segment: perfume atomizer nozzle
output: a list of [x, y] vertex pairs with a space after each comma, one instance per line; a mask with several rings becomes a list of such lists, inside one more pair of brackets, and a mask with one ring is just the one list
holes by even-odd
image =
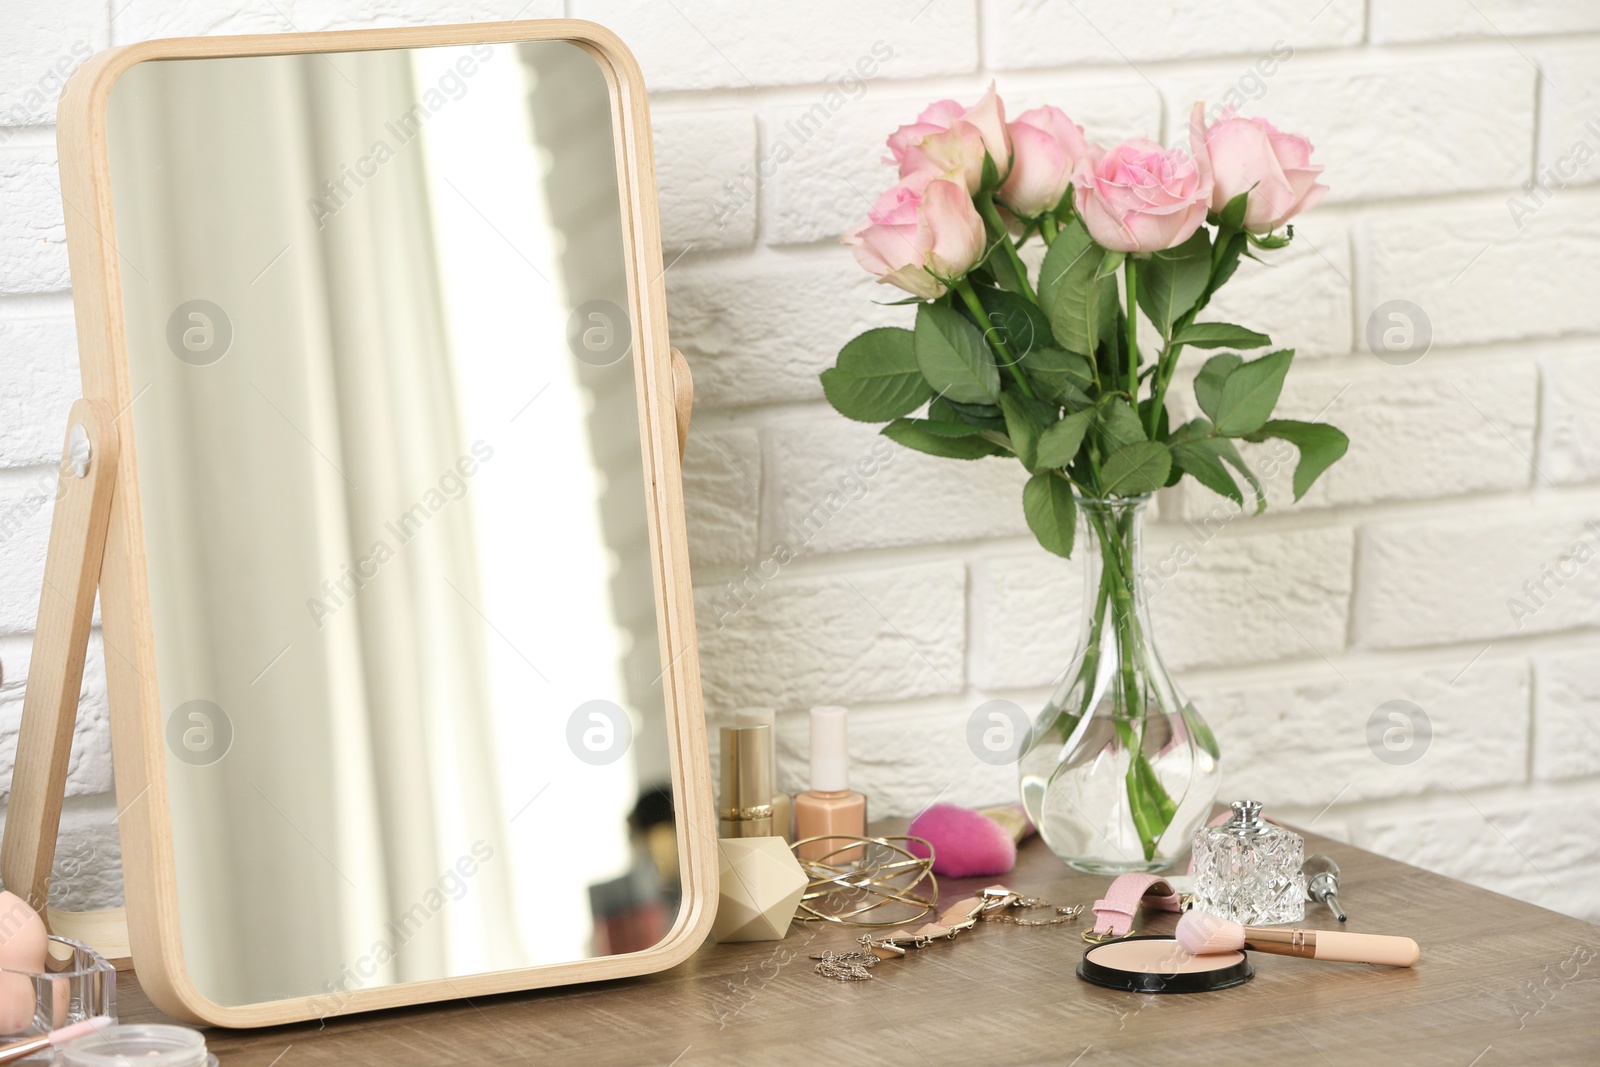
[[1302, 864], [1301, 870], [1306, 882], [1308, 899], [1326, 905], [1340, 923], [1347, 922], [1347, 916], [1338, 899], [1339, 883], [1339, 867], [1331, 858], [1323, 855], [1311, 855]]

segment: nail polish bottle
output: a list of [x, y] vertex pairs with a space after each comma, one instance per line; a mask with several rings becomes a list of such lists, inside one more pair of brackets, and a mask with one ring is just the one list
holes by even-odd
[[736, 726], [766, 726], [769, 730], [769, 747], [768, 764], [772, 769], [774, 788], [771, 798], [772, 814], [772, 835], [782, 837], [788, 844], [794, 842], [792, 798], [776, 787], [776, 757], [775, 752], [776, 730], [776, 709], [761, 707], [741, 709], [736, 715]]
[[772, 781], [770, 728], [764, 725], [750, 726], [722, 727], [720, 731], [721, 787], [719, 802], [719, 838], [765, 837], [773, 835], [771, 799]]
[[818, 836], [825, 838], [799, 847], [801, 859], [826, 859], [832, 865], [844, 865], [859, 859], [862, 851], [860, 846], [830, 853], [845, 843], [827, 840], [825, 836], [834, 833], [855, 836], [866, 836], [866, 797], [849, 789], [847, 731], [847, 709], [835, 706], [812, 707], [810, 716], [811, 789], [794, 797], [796, 841]]

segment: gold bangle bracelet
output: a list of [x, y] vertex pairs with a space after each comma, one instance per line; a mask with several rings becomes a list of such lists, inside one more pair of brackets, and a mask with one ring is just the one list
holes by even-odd
[[[808, 879], [808, 884], [794, 919], [803, 922], [819, 921], [864, 927], [893, 927], [915, 922], [937, 911], [938, 887], [932, 868], [932, 848], [924, 839], [907, 836], [873, 837], [833, 834], [799, 840], [792, 847], [798, 856], [801, 846], [826, 841], [833, 846], [821, 859], [799, 859]], [[863, 918], [870, 913], [897, 905], [911, 910], [906, 914], [890, 918]], [[861, 858], [847, 865], [827, 862], [832, 858], [858, 849]], [[906, 847], [911, 841], [921, 845], [928, 855], [921, 858]]]

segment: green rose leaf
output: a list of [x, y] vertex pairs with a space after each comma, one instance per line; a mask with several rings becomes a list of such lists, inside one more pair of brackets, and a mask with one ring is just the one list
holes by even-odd
[[1173, 342], [1204, 349], [1227, 347], [1247, 349], [1262, 347], [1270, 343], [1270, 336], [1240, 326], [1224, 323], [1191, 323], [1172, 338]]
[[1126, 253], [1121, 251], [1109, 251], [1104, 255], [1096, 272], [1096, 279], [1103, 279], [1115, 275], [1122, 266], [1126, 258]]
[[1072, 413], [1045, 429], [1040, 435], [1036, 446], [1035, 461], [1039, 468], [1063, 468], [1069, 466], [1075, 459], [1091, 423], [1092, 413], [1086, 410]]
[[1031, 372], [1067, 376], [1078, 388], [1088, 390], [1094, 383], [1093, 371], [1088, 359], [1081, 355], [1050, 346], [1042, 346], [1034, 350], [1024, 363], [1025, 368]]
[[1118, 448], [1110, 453], [1102, 465], [1100, 491], [1103, 497], [1130, 496], [1150, 492], [1163, 486], [1170, 470], [1172, 455], [1167, 446], [1159, 442], [1139, 441]]
[[957, 438], [976, 437], [985, 433], [986, 428], [961, 422], [946, 418], [928, 418], [924, 419], [903, 419], [898, 421], [909, 424], [926, 433], [945, 438]]
[[933, 393], [922, 375], [916, 360], [912, 330], [885, 327], [866, 331], [848, 342], [840, 352], [836, 366], [822, 372], [820, 377], [826, 398], [843, 416], [857, 421], [880, 422], [906, 415], [927, 401]]
[[1247, 209], [1247, 192], [1238, 193], [1226, 203], [1220, 214], [1221, 224], [1229, 229], [1238, 230], [1243, 224]]
[[1041, 435], [1055, 416], [1054, 407], [1010, 393], [1003, 393], [1000, 404], [1004, 413], [1007, 433], [1022, 464], [1031, 471], [1036, 466], [1036, 450]]
[[1062, 228], [1047, 252], [1040, 270], [1039, 294], [1041, 306], [1048, 318], [1056, 341], [1070, 351], [1085, 355], [1093, 355], [1105, 328], [1105, 306], [1101, 291], [1106, 285], [1115, 286], [1098, 275], [1107, 251], [1093, 241], [1079, 219], [1074, 218]]
[[988, 321], [985, 325], [986, 338], [1002, 340], [1010, 350], [1012, 357], [1026, 364], [1028, 355], [1035, 350], [1053, 344], [1049, 320], [1035, 304], [1022, 295], [1002, 289], [979, 287], [976, 291]]
[[1196, 399], [1203, 411], [1214, 420], [1221, 397], [1223, 383], [1231, 373], [1243, 364], [1243, 358], [1235, 353], [1223, 353], [1210, 358], [1195, 378], [1193, 387]]
[[1246, 462], [1231, 439], [1217, 438], [1219, 456], [1242, 475], [1251, 487], [1255, 496], [1256, 506], [1255, 510], [1258, 515], [1266, 509], [1266, 499], [1263, 487], [1255, 472]]
[[1283, 382], [1293, 358], [1293, 350], [1283, 349], [1235, 367], [1224, 380], [1213, 410], [1207, 411], [1215, 423], [1216, 432], [1224, 436], [1244, 436], [1258, 430], [1266, 422], [1278, 400]]
[[1091, 403], [1089, 392], [1095, 382], [1093, 368], [1085, 357], [1053, 347], [1043, 346], [1034, 349], [1022, 362], [1025, 373], [1039, 387], [1042, 395], [1060, 405], [1074, 409], [1088, 407]]
[[934, 304], [923, 304], [918, 309], [914, 334], [914, 348], [916, 361], [923, 377], [936, 394], [958, 402], [979, 404], [997, 402], [1000, 392], [1000, 377], [982, 333], [975, 325], [950, 307]]
[[1144, 428], [1130, 404], [1121, 396], [1114, 396], [1102, 402], [1097, 409], [1096, 416], [1097, 426], [1109, 449], [1146, 440]]
[[[880, 433], [906, 447], [938, 457], [970, 460], [1003, 453], [1000, 446], [978, 435], [985, 431], [948, 423], [931, 423], [927, 420], [901, 418], [889, 423]], [[973, 429], [972, 436], [963, 431]]]
[[1097, 288], [1100, 314], [1097, 338], [1101, 348], [1099, 354], [1114, 360], [1119, 368], [1126, 359], [1126, 353], [1122, 348], [1126, 336], [1124, 311], [1118, 287], [1112, 278], [1098, 281]]
[[1174, 248], [1156, 252], [1139, 262], [1138, 304], [1163, 338], [1169, 338], [1179, 319], [1192, 309], [1206, 287], [1210, 274], [1211, 247], [1208, 231], [1202, 226], [1189, 240]]
[[981, 180], [980, 189], [986, 194], [992, 195], [992, 191], [1000, 185], [1000, 177], [997, 165], [986, 147], [981, 168]]
[[1233, 500], [1243, 508], [1244, 502], [1243, 495], [1221, 458], [1221, 448], [1234, 448], [1232, 441], [1225, 438], [1210, 437], [1197, 440], [1177, 442], [1171, 445], [1172, 460], [1203, 485], [1215, 492]]
[[1202, 418], [1195, 418], [1183, 424], [1171, 432], [1165, 440], [1169, 447], [1187, 441], [1192, 441], [1214, 435], [1214, 428], [1208, 419]]
[[1216, 435], [1214, 426], [1207, 418], [1196, 418], [1178, 428], [1166, 441], [1173, 450], [1176, 459], [1181, 444], [1204, 440], [1206, 448], [1244, 477], [1253, 489], [1256, 500], [1256, 512], [1260, 513], [1266, 506], [1263, 488], [1256, 474], [1246, 463], [1232, 440]]
[[1271, 436], [1295, 444], [1301, 456], [1293, 477], [1294, 500], [1298, 501], [1324, 471], [1346, 453], [1350, 441], [1343, 432], [1328, 424], [1288, 420], [1270, 420], [1249, 436], [1249, 440], [1262, 440]]
[[1032, 476], [1024, 486], [1023, 502], [1026, 521], [1040, 543], [1046, 550], [1063, 557], [1070, 557], [1076, 532], [1076, 508], [1071, 485], [1057, 473], [1046, 471]]
[[950, 422], [960, 422], [978, 428], [1004, 432], [1006, 428], [1003, 413], [998, 406], [986, 404], [977, 405], [963, 404], [940, 398], [931, 402], [928, 409], [928, 418]]

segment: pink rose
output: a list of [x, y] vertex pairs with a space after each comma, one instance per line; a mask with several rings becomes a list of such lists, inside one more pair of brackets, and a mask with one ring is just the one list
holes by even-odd
[[1206, 131], [1205, 141], [1212, 164], [1214, 179], [1211, 209], [1220, 212], [1230, 199], [1248, 192], [1244, 229], [1257, 234], [1270, 232], [1321, 201], [1328, 188], [1316, 181], [1324, 168], [1309, 162], [1313, 147], [1305, 137], [1279, 131], [1265, 119], [1240, 117], [1230, 105]]
[[1180, 149], [1167, 150], [1147, 139], [1128, 140], [1105, 152], [1095, 151], [1080, 161], [1074, 174], [1076, 209], [1094, 240], [1108, 250], [1149, 253], [1170, 248], [1185, 242], [1204, 221], [1211, 198], [1213, 182], [1203, 134], [1203, 105], [1197, 105], [1191, 124], [1192, 155]]
[[1008, 125], [1013, 148], [1011, 171], [998, 192], [998, 198], [1018, 217], [1033, 218], [1052, 210], [1059, 204], [1069, 184], [1077, 162], [1090, 154], [1090, 146], [1079, 127], [1057, 108], [1046, 106], [1023, 113]]
[[883, 283], [892, 284], [923, 299], [934, 299], [944, 294], [950, 284], [963, 276], [983, 256], [986, 246], [985, 226], [964, 186], [941, 178], [913, 178], [882, 193], [869, 214], [868, 221], [844, 237], [859, 263]]
[[1004, 117], [1004, 108], [992, 82], [983, 98], [969, 109], [952, 100], [938, 101], [926, 108], [914, 123], [899, 127], [888, 139], [892, 162], [897, 163], [902, 180], [925, 172], [940, 178], [963, 181], [969, 192], [976, 193], [981, 186], [983, 159], [986, 151], [992, 159], [1002, 179], [1010, 169], [1011, 143]]

